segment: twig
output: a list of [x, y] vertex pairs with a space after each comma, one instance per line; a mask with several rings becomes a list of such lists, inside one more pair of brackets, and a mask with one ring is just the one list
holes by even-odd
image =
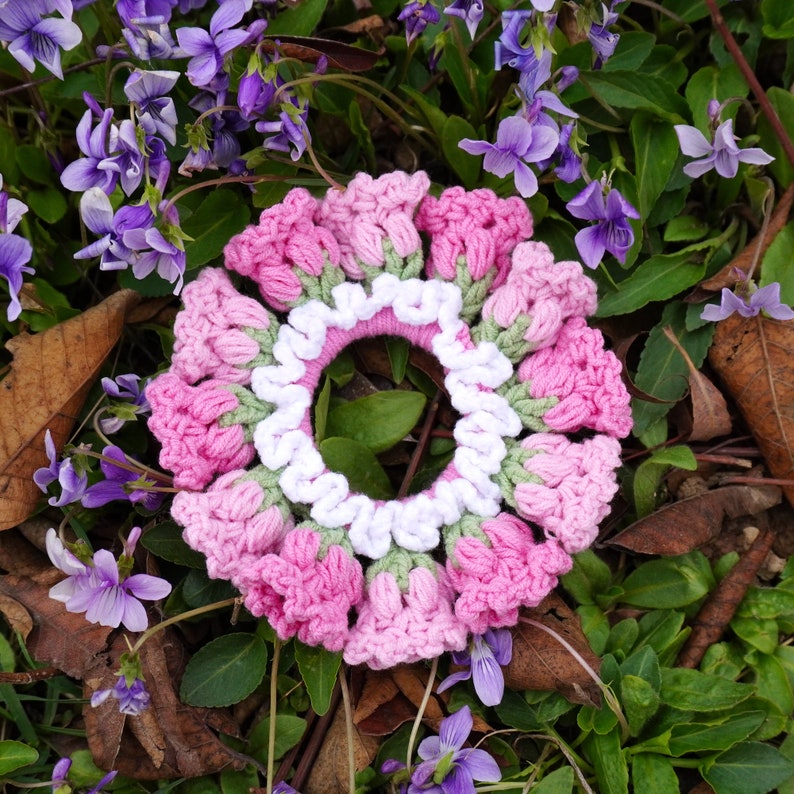
[[414, 452], [409, 462], [405, 475], [398, 491], [397, 498], [401, 498], [406, 496], [411, 482], [417, 471], [425, 452], [431, 436], [431, 432], [440, 406], [440, 400], [443, 393], [438, 389], [428, 409], [424, 424]]

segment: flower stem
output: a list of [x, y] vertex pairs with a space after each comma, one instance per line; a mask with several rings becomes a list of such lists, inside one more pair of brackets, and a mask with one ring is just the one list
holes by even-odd
[[270, 696], [270, 707], [268, 739], [268, 750], [266, 794], [272, 794], [275, 763], [274, 757], [275, 753], [276, 727], [278, 690], [277, 688], [278, 671], [281, 648], [281, 641], [276, 637], [274, 644], [273, 658], [271, 665]]
[[407, 750], [407, 768], [411, 770], [413, 751], [419, 728], [429, 700], [433, 685], [435, 683], [438, 665], [438, 657], [435, 657], [432, 661], [429, 675], [423, 698], [419, 707], [418, 712], [414, 721], [409, 739]]
[[349, 794], [355, 794], [356, 790], [356, 777], [355, 756], [353, 742], [353, 731], [354, 731], [350, 693], [346, 679], [346, 670], [343, 664], [339, 670], [338, 677], [344, 705], [347, 739], [348, 761], [348, 778]]

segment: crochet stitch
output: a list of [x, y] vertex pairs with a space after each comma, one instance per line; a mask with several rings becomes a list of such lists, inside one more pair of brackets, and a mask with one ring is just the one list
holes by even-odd
[[[206, 269], [185, 289], [171, 370], [149, 384], [150, 427], [162, 444], [161, 464], [173, 471], [179, 488], [171, 510], [188, 543], [206, 556], [209, 576], [227, 579], [244, 594], [246, 608], [269, 621], [279, 636], [343, 652], [346, 662], [383, 668], [464, 648], [468, 634], [516, 624], [520, 607], [537, 605], [571, 566], [570, 556], [591, 544], [615, 492], [620, 439], [630, 431], [629, 397], [620, 379], [620, 364], [584, 318], [596, 309], [595, 287], [576, 262], [556, 262], [546, 244], [529, 240], [533, 222], [523, 200], [455, 187], [431, 197], [427, 175], [396, 172], [376, 179], [360, 173], [343, 192], [331, 190], [320, 200], [298, 187], [225, 246], [225, 267], [254, 282], [268, 308], [239, 293], [224, 270]], [[401, 337], [434, 356], [444, 369], [444, 388], [457, 415], [454, 458], [432, 485], [420, 493], [384, 502], [351, 490], [345, 476], [326, 467], [313, 437], [312, 404], [325, 367], [354, 340], [383, 335]], [[426, 260], [421, 235], [430, 237]]]

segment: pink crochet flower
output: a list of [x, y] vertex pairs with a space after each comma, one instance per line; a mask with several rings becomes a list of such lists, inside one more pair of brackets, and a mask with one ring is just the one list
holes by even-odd
[[621, 365], [615, 355], [604, 349], [602, 336], [599, 330], [589, 328], [583, 317], [575, 317], [565, 323], [553, 347], [547, 347], [524, 359], [518, 370], [519, 380], [528, 382], [530, 397], [537, 398], [556, 396], [560, 401], [543, 415], [543, 419], [549, 427], [561, 432], [576, 431], [587, 428], [622, 438], [629, 434], [632, 426], [629, 393], [622, 387]]
[[341, 253], [341, 265], [348, 277], [361, 280], [365, 275], [358, 262], [374, 267], [382, 267], [385, 262], [383, 243], [387, 237], [399, 257], [406, 257], [421, 249], [421, 242], [414, 220], [416, 208], [425, 196], [431, 182], [423, 171], [411, 175], [401, 172], [396, 172], [374, 179], [366, 173], [358, 173], [343, 192], [329, 191], [315, 213], [315, 220], [331, 232], [338, 242]]
[[522, 606], [536, 606], [556, 585], [558, 576], [567, 572], [571, 566], [571, 559], [553, 539], [536, 544], [531, 528], [518, 518], [505, 512], [483, 522], [481, 527], [488, 539], [488, 545], [478, 538], [464, 536], [457, 541], [452, 558], [447, 560], [447, 570], [452, 585], [460, 594], [455, 604], [455, 614], [473, 634], [483, 634], [488, 628], [515, 625], [518, 619], [518, 609]]
[[415, 220], [417, 229], [431, 236], [430, 254], [426, 264], [428, 276], [438, 275], [450, 281], [456, 277], [459, 256], [465, 256], [468, 269], [473, 280], [481, 280], [495, 267], [496, 271], [492, 287], [500, 286], [510, 268], [510, 254], [518, 243], [531, 237], [533, 232], [532, 218], [524, 201], [516, 196], [501, 200], [489, 189], [479, 189], [469, 192], [458, 186], [444, 190], [439, 198], [428, 195], [421, 204]]
[[407, 663], [435, 657], [447, 650], [461, 650], [465, 645], [468, 631], [453, 615], [450, 603], [453, 594], [446, 572], [438, 565], [435, 574], [422, 566], [411, 569], [408, 575], [409, 582], [407, 592], [402, 592], [393, 574], [387, 570], [377, 574], [367, 588], [366, 598], [358, 609], [358, 618], [351, 632], [343, 655], [348, 664], [365, 664], [374, 669], [384, 669], [399, 663]]
[[313, 218], [319, 203], [305, 189], [297, 188], [290, 191], [281, 203], [267, 209], [261, 213], [258, 225], [251, 225], [231, 240], [224, 250], [226, 266], [256, 282], [264, 299], [276, 310], [285, 311], [297, 301], [302, 292], [301, 273], [319, 277], [327, 260], [333, 265], [339, 264], [340, 249], [332, 232], [315, 223]]
[[569, 441], [566, 437], [552, 434], [538, 433], [522, 441], [522, 448], [541, 451], [524, 463], [524, 468], [541, 479], [542, 483], [518, 483], [514, 492], [519, 514], [525, 519], [539, 525], [548, 534], [557, 538], [566, 551], [573, 554], [587, 548], [596, 539], [599, 522], [608, 514], [610, 502], [617, 490], [614, 471], [620, 464], [620, 444], [616, 439], [602, 435], [577, 443]]
[[180, 488], [201, 489], [208, 485], [214, 475], [246, 466], [254, 458], [254, 445], [245, 442], [243, 428], [239, 425], [220, 427], [219, 419], [225, 414], [237, 408], [239, 404], [237, 397], [216, 381], [207, 381], [195, 387], [187, 385], [176, 375], [169, 372], [158, 377], [147, 386], [146, 395], [153, 409], [148, 424], [161, 442], [160, 465], [174, 472], [174, 484]]
[[271, 323], [267, 310], [257, 301], [239, 294], [234, 288], [225, 272], [218, 269], [204, 269], [194, 282], [187, 285], [183, 292], [184, 309], [177, 317], [174, 325], [175, 341], [171, 372], [191, 385], [208, 376], [220, 382], [243, 384], [250, 383], [251, 370], [246, 366], [261, 353], [259, 343], [242, 329], [248, 328], [256, 331], [267, 330]]
[[322, 645], [332, 652], [343, 648], [348, 637], [348, 611], [360, 602], [363, 590], [363, 577], [360, 563], [339, 545], [330, 545], [322, 559], [319, 554], [322, 536], [312, 529], [299, 526], [287, 534], [279, 554], [266, 554], [255, 567], [256, 584], [252, 584], [246, 596], [245, 605], [253, 615], [265, 615], [281, 639], [287, 639], [295, 635], [303, 642], [310, 645]]
[[277, 549], [285, 535], [293, 526], [291, 518], [285, 520], [280, 508], [276, 504], [263, 509], [265, 495], [262, 488], [256, 481], [245, 479], [246, 470], [235, 470], [219, 477], [206, 492], [181, 491], [175, 497], [172, 509], [172, 517], [185, 528], [184, 537], [188, 544], [206, 556], [208, 573], [211, 578], [227, 579], [244, 592], [250, 588], [253, 577], [251, 571], [264, 555]]

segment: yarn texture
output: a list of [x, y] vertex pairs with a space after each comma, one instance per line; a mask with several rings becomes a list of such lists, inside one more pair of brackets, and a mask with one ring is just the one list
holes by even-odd
[[[620, 364], [584, 318], [596, 309], [596, 288], [577, 262], [556, 262], [547, 245], [531, 240], [533, 221], [522, 199], [500, 199], [489, 190], [454, 187], [433, 198], [426, 174], [394, 172], [376, 179], [359, 173], [344, 191], [329, 190], [322, 200], [297, 187], [225, 246], [225, 267], [257, 286], [263, 303], [240, 293], [225, 270], [206, 269], [184, 289], [171, 368], [147, 386], [151, 429], [162, 444], [160, 464], [172, 471], [178, 491], [171, 510], [188, 543], [206, 556], [209, 576], [229, 580], [243, 595], [251, 614], [265, 617], [280, 636], [342, 652], [347, 663], [383, 668], [464, 648], [469, 634], [516, 624], [520, 607], [537, 605], [570, 567], [572, 554], [589, 547], [616, 491], [621, 438], [631, 430], [629, 398], [620, 378]], [[409, 497], [385, 501], [352, 491], [344, 475], [328, 470], [313, 439], [312, 402], [326, 366], [352, 341], [383, 335], [402, 337], [433, 355], [444, 369], [444, 388], [457, 415], [453, 460], [429, 488]]]

